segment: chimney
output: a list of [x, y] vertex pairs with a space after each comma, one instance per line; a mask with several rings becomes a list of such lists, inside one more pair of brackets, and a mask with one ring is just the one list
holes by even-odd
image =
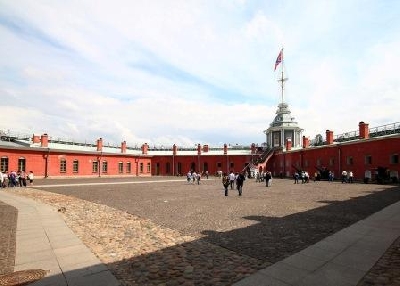
[[208, 152], [209, 150], [209, 145], [203, 145], [203, 152]]
[[102, 137], [101, 139], [100, 137], [97, 141], [97, 151], [102, 151], [103, 145]]
[[40, 143], [41, 141], [40, 136], [36, 135], [33, 134], [33, 135], [32, 139], [33, 143]]
[[126, 153], [126, 141], [123, 141], [121, 144], [121, 153]]
[[224, 155], [228, 155], [227, 154], [228, 149], [227, 144], [224, 144], [224, 150], [223, 148], [224, 152]]
[[[292, 146], [292, 142], [290, 138], [288, 138], [286, 142], [286, 151], [290, 151]], [[304, 136], [303, 139], [304, 141]]]
[[327, 130], [326, 131], [326, 144], [329, 145], [333, 144], [333, 131]]
[[45, 134], [41, 135], [41, 140], [40, 138], [41, 143], [41, 147], [48, 147], [48, 135], [47, 133], [43, 133]]
[[369, 137], [369, 124], [365, 123], [361, 121], [360, 123], [359, 121], [359, 135], [360, 139], [368, 139]]
[[199, 143], [197, 146], [197, 154], [200, 155], [201, 155], [201, 146]]
[[176, 156], [177, 154], [177, 147], [175, 143], [173, 146], [173, 155]]
[[303, 148], [308, 148], [309, 146], [309, 138], [305, 136], [303, 136]]
[[145, 143], [143, 144], [141, 150], [142, 148], [142, 154], [147, 155], [149, 146], [147, 145], [149, 144]]

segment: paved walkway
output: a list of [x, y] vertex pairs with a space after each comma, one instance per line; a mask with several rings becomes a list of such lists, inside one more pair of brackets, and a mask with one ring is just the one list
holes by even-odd
[[234, 284], [236, 286], [251, 286], [255, 285], [260, 286], [277, 286], [298, 285], [311, 286], [330, 285], [334, 286], [349, 285], [356, 285], [359, 281], [374, 265], [381, 257], [390, 246], [400, 235], [400, 201], [370, 216], [366, 219], [362, 220], [307, 248], [293, 255]]
[[53, 285], [60, 286], [65, 285], [73, 286], [95, 285], [106, 286], [120, 285], [116, 279], [106, 267], [76, 236], [65, 223], [63, 219], [59, 214], [57, 210], [47, 205], [25, 198], [5, 192], [0, 192], [0, 200], [7, 204], [14, 206], [18, 209], [18, 214], [16, 236], [16, 254], [14, 271], [33, 269], [38, 269], [49, 270], [46, 277], [30, 285], [35, 286]]

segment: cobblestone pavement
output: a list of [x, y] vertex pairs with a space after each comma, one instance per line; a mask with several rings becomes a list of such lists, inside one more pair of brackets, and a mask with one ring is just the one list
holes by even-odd
[[13, 271], [14, 267], [15, 256], [16, 246], [16, 231], [17, 217], [18, 213], [16, 208], [12, 206], [6, 204], [0, 201], [0, 275], [8, 273]]
[[[66, 181], [68, 186], [49, 186], [54, 183], [63, 184], [63, 180], [34, 181], [43, 191], [32, 189], [13, 189], [8, 191], [41, 200], [58, 208], [65, 207], [64, 217], [67, 223], [75, 232], [110, 269], [123, 285], [229, 285], [261, 269], [297, 252], [395, 202], [400, 200], [400, 187], [365, 184], [347, 184], [322, 182], [294, 185], [292, 181], [275, 179], [272, 187], [266, 188], [264, 184], [249, 180], [245, 182], [243, 196], [239, 197], [236, 190], [231, 190], [228, 197], [224, 197], [221, 183], [218, 179], [203, 180], [200, 185], [191, 185], [183, 180], [148, 182], [134, 178], [134, 184], [126, 183], [127, 179], [72, 180]], [[366, 276], [364, 286], [383, 274], [381, 269], [376, 275], [373, 268]], [[107, 181], [120, 184], [95, 184]], [[399, 249], [395, 247], [391, 251], [398, 254]], [[93, 184], [78, 186], [83, 182]], [[382, 260], [387, 261], [391, 256]]]

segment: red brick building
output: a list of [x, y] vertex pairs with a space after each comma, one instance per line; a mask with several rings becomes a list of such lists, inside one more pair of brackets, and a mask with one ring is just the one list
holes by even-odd
[[291, 177], [296, 170], [308, 171], [311, 176], [316, 172], [331, 170], [337, 179], [343, 170], [354, 172], [355, 180], [362, 180], [370, 174], [373, 180], [383, 176], [388, 179], [398, 180], [400, 169], [399, 157], [400, 153], [400, 122], [370, 129], [367, 123], [360, 122], [357, 131], [350, 132], [334, 137], [333, 131], [326, 130], [325, 140], [310, 140], [304, 136], [300, 137], [302, 131], [292, 117], [286, 104], [280, 104], [274, 121], [265, 132], [267, 139], [262, 148], [255, 144], [248, 146], [232, 146], [228, 145], [213, 147], [206, 145], [189, 148], [180, 148], [175, 145], [170, 148], [151, 148], [146, 142], [140, 147], [129, 147], [125, 141], [119, 146], [105, 146], [101, 137], [95, 144], [79, 143], [53, 139], [46, 134], [31, 137], [2, 134], [0, 142], [0, 168], [2, 172], [17, 170], [33, 171], [36, 177], [66, 177], [147, 176], [184, 175], [190, 170], [204, 172], [214, 175], [220, 172], [238, 172], [250, 167], [272, 171], [273, 176]]

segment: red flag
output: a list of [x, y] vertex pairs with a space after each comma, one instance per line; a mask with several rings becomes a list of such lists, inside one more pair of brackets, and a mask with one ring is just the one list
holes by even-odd
[[274, 71], [275, 71], [278, 65], [282, 62], [283, 58], [283, 50], [282, 48], [276, 60], [275, 65]]

